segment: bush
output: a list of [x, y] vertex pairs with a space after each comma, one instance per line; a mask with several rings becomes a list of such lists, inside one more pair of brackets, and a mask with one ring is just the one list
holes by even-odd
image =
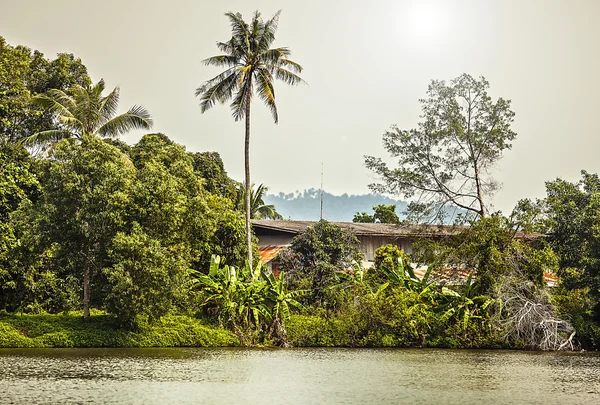
[[371, 271], [367, 272], [368, 278], [371, 282], [379, 284], [388, 280], [382, 270], [383, 267], [398, 273], [398, 262], [400, 258], [404, 266], [410, 266], [410, 259], [403, 250], [392, 244], [387, 244], [376, 249], [375, 254], [374, 265]]
[[89, 321], [83, 321], [81, 314], [59, 315], [0, 315], [0, 347], [146, 347], [212, 347], [239, 346], [239, 340], [234, 334], [226, 330], [206, 325], [199, 320], [183, 315], [173, 315], [165, 316], [154, 325], [146, 327], [136, 332], [130, 332], [117, 329], [113, 318], [107, 315], [97, 313], [92, 315]]

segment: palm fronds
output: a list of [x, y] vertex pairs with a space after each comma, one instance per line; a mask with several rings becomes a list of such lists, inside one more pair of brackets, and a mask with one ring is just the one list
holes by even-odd
[[45, 94], [34, 96], [31, 102], [55, 114], [56, 121], [56, 127], [48, 130], [37, 133], [23, 140], [23, 144], [48, 146], [63, 139], [72, 138], [80, 138], [86, 135], [95, 135], [113, 137], [121, 135], [133, 129], [150, 129], [153, 124], [150, 114], [145, 108], [135, 105], [123, 114], [115, 116], [118, 108], [120, 90], [117, 85], [106, 97], [102, 95], [105, 89], [105, 81], [101, 79], [98, 83], [88, 86], [75, 85], [66, 92], [55, 89], [50, 90]]
[[205, 112], [214, 106], [215, 102], [224, 103], [228, 100], [232, 100], [231, 106], [232, 115], [236, 121], [243, 119], [249, 108], [248, 102], [255, 92], [270, 110], [272, 114], [274, 122], [278, 123], [278, 114], [275, 97], [274, 84], [275, 79], [281, 80], [290, 85], [295, 85], [304, 82], [298, 74], [302, 72], [302, 67], [297, 63], [289, 59], [291, 52], [287, 47], [270, 48], [274, 41], [280, 14], [280, 10], [270, 19], [264, 22], [259, 12], [255, 12], [250, 22], [245, 22], [241, 14], [229, 12], [225, 14], [230, 22], [232, 35], [231, 39], [225, 42], [217, 42], [217, 48], [224, 53], [206, 59], [202, 62], [207, 65], [222, 67], [227, 67], [228, 69], [198, 87], [195, 93], [200, 99], [201, 113]]

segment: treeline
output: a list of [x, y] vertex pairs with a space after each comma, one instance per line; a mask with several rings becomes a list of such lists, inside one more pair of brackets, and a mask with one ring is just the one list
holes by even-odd
[[3, 205], [0, 300], [0, 307], [10, 311], [46, 311], [54, 313], [83, 308], [87, 317], [90, 307], [105, 308], [126, 325], [133, 325], [139, 316], [156, 319], [179, 305], [187, 305], [186, 285], [189, 281], [189, 269], [206, 269], [212, 254], [220, 254], [233, 264], [241, 264], [245, 256], [243, 215], [234, 209], [230, 199], [207, 189], [202, 170], [214, 171], [214, 167], [206, 162], [206, 155], [190, 153], [161, 134], [145, 136], [132, 148], [114, 141], [107, 142], [97, 137], [85, 137], [77, 142], [70, 140], [60, 142], [53, 147], [47, 158], [33, 161], [21, 146], [6, 143], [2, 145], [3, 177], [10, 187], [2, 187]]
[[[350, 222], [357, 211], [358, 213], [369, 209], [373, 206], [379, 204], [395, 204], [401, 217], [407, 203], [381, 195], [368, 194], [362, 195], [352, 195], [344, 194], [338, 196], [325, 191], [323, 194], [323, 217], [330, 221], [337, 222]], [[285, 219], [300, 220], [318, 220], [320, 217], [320, 191], [316, 189], [307, 189], [302, 192], [283, 194], [285, 193], [271, 194], [265, 195], [265, 201], [276, 206], [278, 211]]]
[[119, 88], [105, 95], [103, 81], [93, 85], [83, 64], [72, 55], [60, 54], [56, 60], [48, 60], [39, 52], [23, 47], [11, 47], [0, 37], [0, 281], [0, 309], [11, 312], [41, 312], [58, 313], [82, 308], [87, 319], [92, 307], [105, 309], [116, 317], [121, 325], [131, 328], [157, 319], [170, 311], [189, 306], [190, 271], [207, 269], [212, 254], [222, 255], [231, 264], [242, 265], [246, 256], [243, 214], [233, 206], [239, 198], [238, 184], [228, 177], [218, 153], [191, 153], [162, 134], [146, 135], [132, 147], [113, 138], [133, 128], [151, 126], [150, 116], [143, 108], [134, 106], [123, 114], [117, 115]]

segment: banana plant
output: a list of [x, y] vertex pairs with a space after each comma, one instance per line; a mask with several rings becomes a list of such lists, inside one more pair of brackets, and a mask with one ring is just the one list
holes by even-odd
[[201, 306], [214, 306], [218, 312], [220, 322], [224, 316], [231, 320], [236, 311], [235, 297], [237, 288], [237, 274], [234, 266], [220, 266], [221, 260], [219, 256], [213, 255], [210, 262], [208, 274], [203, 274], [195, 271], [195, 285], [199, 286], [203, 296], [203, 301]]
[[404, 265], [402, 258], [398, 258], [398, 264], [397, 269], [382, 266], [381, 269], [391, 283], [404, 286], [407, 290], [419, 293], [420, 295], [424, 295], [434, 289], [436, 285], [435, 281], [429, 281], [429, 278], [434, 267], [433, 263], [428, 267], [423, 277], [419, 279], [410, 265]]
[[302, 305], [296, 299], [309, 293], [309, 290], [302, 290], [288, 291], [285, 281], [285, 274], [282, 270], [277, 278], [271, 273], [267, 274], [263, 273], [263, 277], [266, 281], [269, 287], [269, 294], [268, 299], [270, 303], [271, 313], [271, 324], [269, 330], [270, 336], [278, 340], [280, 345], [284, 346], [288, 346], [287, 333], [285, 326], [285, 322], [290, 319], [290, 307], [301, 309]]
[[446, 287], [442, 287], [442, 295], [445, 299], [445, 304], [441, 307], [446, 309], [441, 318], [448, 319], [454, 317], [460, 324], [463, 331], [467, 329], [470, 321], [473, 319], [483, 319], [482, 315], [495, 300], [488, 296], [483, 295], [471, 296], [475, 290], [474, 286], [477, 281], [473, 282], [472, 274], [470, 274], [464, 286], [462, 294]]
[[200, 286], [203, 297], [202, 306], [214, 306], [218, 314], [219, 321], [222, 322], [224, 317], [236, 327], [240, 323], [247, 327], [252, 322], [259, 328], [261, 319], [270, 321], [271, 317], [266, 304], [266, 299], [268, 295], [268, 284], [260, 279], [260, 266], [253, 270], [247, 265], [239, 271], [234, 266], [222, 265], [220, 256], [212, 255], [208, 274], [196, 273], [196, 280], [195, 284]]
[[359, 262], [353, 261], [352, 264], [353, 269], [351, 273], [344, 271], [336, 271], [338, 277], [342, 283], [344, 288], [351, 288], [349, 287], [358, 288], [364, 288], [369, 291], [372, 295], [377, 296], [389, 286], [390, 282], [384, 283], [378, 286], [376, 291], [374, 292], [369, 284], [365, 281], [365, 270]]
[[285, 272], [281, 271], [277, 279], [272, 273], [267, 274], [263, 273], [263, 275], [269, 287], [269, 294], [268, 298], [271, 304], [271, 319], [276, 320], [287, 321], [290, 316], [290, 307], [301, 309], [302, 305], [296, 299], [308, 294], [310, 290], [299, 290], [291, 291], [287, 290], [287, 286], [285, 280]]

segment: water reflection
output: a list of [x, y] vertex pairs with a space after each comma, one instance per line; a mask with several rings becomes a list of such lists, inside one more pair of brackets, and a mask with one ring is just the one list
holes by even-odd
[[600, 356], [594, 353], [542, 353], [503, 351], [476, 351], [396, 349], [292, 349], [288, 350], [204, 349], [0, 349], [0, 404], [101, 403], [187, 404], [198, 403], [226, 404], [239, 403], [272, 404], [317, 404], [328, 403], [351, 404], [424, 403], [560, 403], [565, 404], [600, 403]]

